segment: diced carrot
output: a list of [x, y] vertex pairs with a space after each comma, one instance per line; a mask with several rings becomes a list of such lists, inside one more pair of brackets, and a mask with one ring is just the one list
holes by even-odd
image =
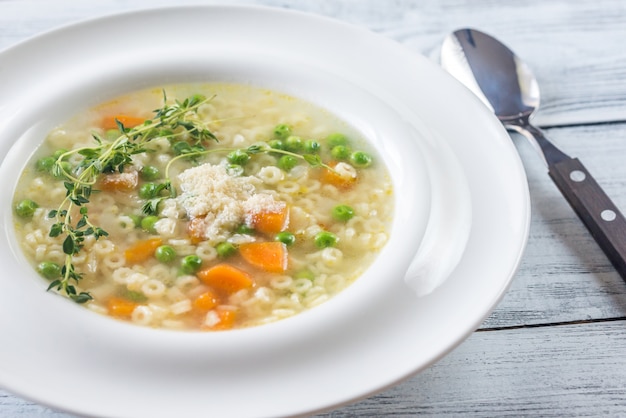
[[129, 318], [134, 310], [138, 305], [137, 303], [121, 298], [117, 297], [113, 297], [107, 301], [107, 305], [108, 313], [112, 316], [123, 318]]
[[209, 329], [215, 331], [225, 330], [232, 329], [235, 324], [237, 315], [235, 311], [230, 309], [220, 309], [218, 308], [208, 313], [207, 315], [211, 315], [211, 318], [205, 326]]
[[248, 273], [229, 264], [225, 263], [221, 263], [208, 268], [200, 270], [196, 274], [198, 278], [218, 292], [224, 292], [228, 294], [231, 294], [240, 290], [254, 287], [254, 282], [252, 278]]
[[284, 243], [276, 241], [268, 242], [257, 242], [241, 244], [238, 249], [241, 255], [247, 262], [256, 267], [265, 271], [279, 273], [287, 270], [288, 264], [288, 257], [287, 248]]
[[202, 293], [196, 297], [193, 301], [192, 305], [196, 310], [206, 312], [214, 308], [218, 305], [219, 301], [218, 297], [214, 292], [210, 291], [205, 291], [207, 292]]
[[156, 237], [140, 241], [135, 244], [131, 247], [125, 250], [125, 258], [127, 262], [131, 263], [135, 263], [145, 261], [152, 257], [158, 247], [162, 245], [162, 239]]
[[327, 184], [331, 184], [340, 189], [347, 189], [351, 188], [355, 184], [357, 180], [357, 176], [335, 171], [335, 167], [340, 163], [332, 161], [327, 165], [333, 169], [323, 168], [320, 179], [323, 183]]
[[206, 226], [204, 220], [200, 218], [193, 218], [188, 224], [187, 228], [187, 232], [189, 236], [192, 243], [197, 244], [205, 240], [205, 230]]
[[117, 120], [123, 124], [125, 128], [132, 128], [139, 125], [144, 123], [146, 119], [140, 117], [128, 115], [119, 114], [117, 115], [113, 115], [105, 116], [102, 120], [101, 125], [103, 129], [117, 129], [118, 127], [116, 120]]
[[134, 190], [138, 184], [138, 175], [137, 171], [126, 171], [128, 172], [106, 174], [102, 175], [99, 182], [99, 188], [104, 191], [119, 191], [126, 192]]
[[277, 233], [283, 231], [287, 226], [289, 218], [289, 210], [287, 205], [282, 205], [278, 208], [260, 211], [251, 214], [250, 218], [252, 227], [256, 230], [262, 233], [271, 234]]

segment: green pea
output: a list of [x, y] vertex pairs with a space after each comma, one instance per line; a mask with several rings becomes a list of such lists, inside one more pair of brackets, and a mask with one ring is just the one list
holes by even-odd
[[291, 127], [285, 124], [278, 124], [280, 125], [276, 125], [273, 131], [274, 137], [277, 139], [285, 139], [291, 135]]
[[62, 155], [68, 152], [68, 150], [62, 148], [55, 151], [52, 156], [53, 157], [55, 161], [59, 159]]
[[144, 167], [143, 167], [140, 173], [142, 179], [148, 181], [152, 181], [158, 179], [160, 176], [160, 171], [157, 167], [153, 166], [146, 166]]
[[45, 261], [40, 263], [37, 267], [37, 271], [45, 278], [51, 280], [56, 278], [61, 275], [61, 266], [53, 262]]
[[239, 234], [252, 235], [255, 233], [255, 230], [249, 226], [245, 224], [241, 224], [235, 229], [235, 233]]
[[229, 163], [238, 165], [243, 166], [250, 160], [250, 155], [243, 150], [239, 149], [236, 150], [231, 152], [227, 155], [227, 159]]
[[202, 259], [196, 255], [188, 255], [181, 260], [181, 269], [183, 273], [188, 274], [192, 274], [199, 270], [202, 264]]
[[313, 140], [306, 140], [304, 144], [304, 150], [306, 153], [315, 154], [319, 152], [321, 148], [321, 144], [317, 141]]
[[157, 196], [158, 192], [158, 185], [154, 183], [144, 183], [140, 188], [138, 193], [140, 198], [145, 199], [151, 199]]
[[346, 160], [350, 158], [351, 152], [350, 148], [344, 145], [336, 145], [338, 146], [335, 146], [331, 149], [331, 153], [332, 157], [338, 160]]
[[160, 219], [156, 216], [152, 215], [144, 217], [141, 221], [141, 228], [147, 232], [154, 233], [156, 232], [155, 227], [156, 222]]
[[39, 159], [36, 163], [36, 167], [37, 171], [42, 172], [50, 172], [56, 161], [57, 160], [53, 157], [49, 156], [50, 157], [44, 157]]
[[163, 263], [167, 263], [171, 262], [175, 259], [177, 255], [175, 249], [168, 245], [160, 245], [155, 251], [155, 258], [159, 261]]
[[373, 160], [371, 155], [362, 151], [355, 151], [357, 152], [353, 152], [350, 156], [350, 160], [352, 164], [356, 167], [363, 168], [370, 166]]
[[59, 164], [60, 168], [57, 172], [55, 168], [56, 167], [58, 166], [53, 166], [52, 172], [53, 176], [57, 179], [64, 179], [66, 176], [65, 172], [66, 173], [71, 173], [72, 171], [72, 167], [70, 163], [66, 161], [61, 161]]
[[25, 199], [16, 204], [15, 209], [17, 215], [22, 218], [31, 218], [34, 214], [35, 210], [40, 206], [37, 203], [29, 199]]
[[281, 169], [287, 172], [291, 170], [293, 168], [298, 164], [298, 159], [295, 157], [291, 155], [283, 155], [278, 159], [277, 166]]
[[328, 135], [326, 138], [326, 142], [329, 148], [331, 149], [339, 145], [345, 146], [349, 145], [349, 141], [347, 137], [343, 134], [339, 133], [335, 133]]
[[296, 238], [294, 234], [290, 232], [286, 231], [276, 233], [275, 240], [284, 243], [285, 245], [290, 246], [294, 244], [296, 240]]
[[332, 217], [336, 220], [342, 222], [346, 222], [354, 217], [354, 212], [353, 208], [347, 205], [338, 205], [333, 208], [332, 213]]
[[285, 148], [283, 141], [276, 139], [268, 141], [268, 145], [273, 149], [284, 150]]
[[135, 227], [137, 228], [141, 227], [141, 223], [143, 219], [141, 216], [134, 214], [130, 214], [132, 215], [128, 215], [132, 220]]
[[301, 137], [292, 135], [288, 137], [287, 137], [285, 141], [285, 148], [289, 151], [294, 152], [298, 152], [302, 150], [303, 148], [303, 142]]
[[177, 142], [172, 145], [172, 149], [175, 155], [180, 155], [192, 152], [192, 150], [190, 144], [184, 141], [181, 141]]
[[238, 177], [243, 175], [244, 173], [244, 169], [241, 165], [235, 164], [231, 164], [227, 166], [226, 170], [229, 175], [234, 177]]
[[317, 247], [321, 249], [329, 247], [334, 247], [337, 243], [338, 239], [336, 235], [328, 231], [322, 231], [316, 234], [314, 238], [314, 242]]
[[218, 244], [217, 244], [216, 248], [217, 254], [219, 257], [224, 258], [228, 257], [234, 254], [237, 250], [234, 244], [233, 244], [229, 242], [222, 242]]

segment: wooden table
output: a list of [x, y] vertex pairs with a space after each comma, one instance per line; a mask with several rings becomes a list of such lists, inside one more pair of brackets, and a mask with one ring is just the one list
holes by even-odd
[[[549, 179], [540, 159], [527, 143], [517, 136], [515, 140], [527, 172], [532, 203], [532, 222], [527, 250], [510, 290], [491, 316], [458, 348], [434, 366], [387, 391], [329, 413], [324, 416], [413, 416], [417, 415], [476, 416], [626, 416], [626, 286]], [[626, 16], [626, 4], [623, 0], [494, 2], [487, 0], [304, 0], [258, 0], [256, 4], [291, 8], [329, 16], [368, 28], [401, 43], [416, 53], [431, 54], [448, 32], [467, 25], [497, 36], [512, 48], [533, 67], [542, 89], [542, 106], [535, 119], [553, 141], [571, 155], [579, 157], [621, 209], [626, 212]], [[55, 26], [98, 15], [151, 6], [184, 3], [173, 0], [106, 0], [90, 1], [52, 0], [42, 1], [0, 0], [0, 49]], [[70, 417], [0, 390], [0, 417]]]

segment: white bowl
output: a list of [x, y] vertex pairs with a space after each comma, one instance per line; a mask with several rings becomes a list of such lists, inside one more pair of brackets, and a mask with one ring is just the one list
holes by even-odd
[[[192, 7], [143, 11], [99, 19], [50, 32], [0, 53], [4, 65], [0, 82], [0, 137], [13, 139], [0, 142], [0, 177], [13, 178], [48, 131], [77, 111], [129, 91], [156, 85], [202, 81], [223, 81], [247, 83], [282, 91], [325, 107], [361, 131], [375, 147], [388, 166], [394, 185], [396, 211], [389, 241], [363, 277], [327, 303], [292, 318], [256, 328], [219, 333], [185, 333], [141, 328], [103, 317], [45, 291], [45, 285], [22, 256], [15, 238], [9, 197], [0, 205], [3, 233], [0, 237], [0, 252], [5, 273], [0, 279], [0, 332], [4, 341], [0, 362], [0, 386], [50, 406], [80, 414], [111, 417], [134, 416], [282, 416], [304, 414], [329, 409], [383, 389], [432, 364], [470, 334], [498, 302], [512, 277], [526, 241], [529, 213], [525, 179], [515, 152], [500, 124], [452, 80], [421, 57], [415, 56], [392, 42], [361, 29], [319, 17], [275, 9], [239, 7]], [[454, 135], [475, 139], [485, 161], [477, 166]], [[446, 119], [452, 111], [466, 105], [458, 123], [470, 118], [482, 128], [454, 127]], [[501, 254], [492, 266], [482, 266], [494, 242]], [[486, 216], [498, 227], [505, 224], [506, 244], [500, 231], [485, 230]], [[2, 182], [0, 193], [12, 197], [15, 182]], [[479, 188], [484, 186], [499, 189], [496, 203]], [[506, 188], [492, 177], [494, 171], [509, 178]], [[473, 298], [473, 306], [464, 306], [464, 298]]]

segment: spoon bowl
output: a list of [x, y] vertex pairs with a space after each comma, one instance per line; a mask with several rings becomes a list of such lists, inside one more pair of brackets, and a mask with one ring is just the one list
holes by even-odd
[[[496, 115], [507, 127], [521, 117], [530, 116], [540, 105], [540, 93], [538, 84], [532, 70], [508, 48], [487, 34], [475, 30], [465, 29], [445, 38], [442, 48], [441, 64], [447, 71], [460, 80], [492, 110]], [[480, 53], [466, 53], [470, 49]]]
[[586, 226], [623, 279], [626, 280], [626, 219], [579, 160], [567, 155], [548, 140], [540, 129], [532, 125], [530, 120], [533, 113], [539, 106], [540, 96], [537, 80], [528, 66], [506, 46], [491, 36], [474, 29], [467, 28], [456, 31], [446, 37], [442, 45], [440, 58], [442, 67], [465, 85], [490, 108], [507, 129], [517, 131], [530, 140], [542, 157], [548, 169], [548, 173], [563, 195]]

